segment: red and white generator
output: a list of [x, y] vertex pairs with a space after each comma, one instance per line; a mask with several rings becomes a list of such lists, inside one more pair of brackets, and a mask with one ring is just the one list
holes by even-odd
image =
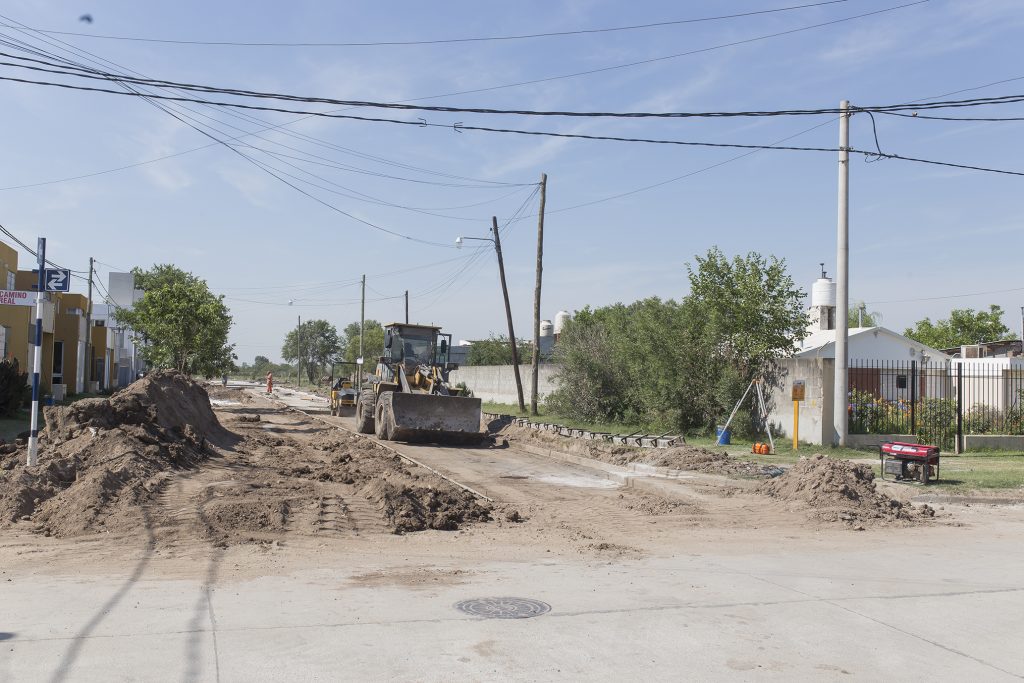
[[930, 479], [939, 479], [940, 457], [940, 450], [937, 446], [900, 442], [887, 442], [879, 446], [882, 479], [887, 474], [892, 474], [898, 480], [918, 480], [923, 484], [927, 484]]

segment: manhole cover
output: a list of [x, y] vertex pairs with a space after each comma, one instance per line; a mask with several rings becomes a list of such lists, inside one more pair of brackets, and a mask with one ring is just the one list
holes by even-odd
[[517, 619], [528, 618], [542, 615], [550, 611], [550, 605], [541, 601], [530, 599], [511, 597], [490, 597], [461, 601], [455, 604], [455, 608], [469, 615], [492, 619]]

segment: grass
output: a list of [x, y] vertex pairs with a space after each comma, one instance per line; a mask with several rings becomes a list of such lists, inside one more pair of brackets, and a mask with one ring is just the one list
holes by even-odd
[[[972, 491], [1024, 489], [1024, 453], [1010, 451], [978, 451], [959, 455], [943, 454], [939, 481], [929, 485], [929, 489], [937, 489], [945, 493], [964, 493]], [[837, 459], [872, 460], [875, 473], [879, 477], [878, 448], [853, 449], [825, 447], [802, 443], [794, 451], [791, 439], [775, 439], [776, 450], [774, 454], [760, 455], [751, 453], [753, 441], [735, 438], [729, 446], [718, 446], [713, 435], [687, 435], [686, 440], [689, 445], [724, 451], [733, 457], [763, 464], [793, 464], [801, 457], [821, 453]], [[611, 423], [590, 423], [569, 419], [541, 408], [535, 421], [545, 421], [579, 429], [622, 434], [639, 432], [657, 433], [648, 426]], [[528, 413], [521, 413], [515, 405], [484, 402], [483, 411], [529, 418]]]

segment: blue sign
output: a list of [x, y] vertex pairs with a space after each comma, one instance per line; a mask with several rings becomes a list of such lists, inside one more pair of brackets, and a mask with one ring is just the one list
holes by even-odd
[[45, 269], [45, 290], [52, 292], [68, 292], [70, 289], [70, 270], [64, 269]]

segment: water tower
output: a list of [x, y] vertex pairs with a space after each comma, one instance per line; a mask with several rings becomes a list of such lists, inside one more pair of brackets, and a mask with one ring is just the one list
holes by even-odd
[[815, 281], [812, 287], [809, 314], [809, 332], [814, 332], [828, 330], [834, 330], [836, 325], [836, 285], [827, 275], [823, 268], [824, 264], [822, 264], [821, 277]]

